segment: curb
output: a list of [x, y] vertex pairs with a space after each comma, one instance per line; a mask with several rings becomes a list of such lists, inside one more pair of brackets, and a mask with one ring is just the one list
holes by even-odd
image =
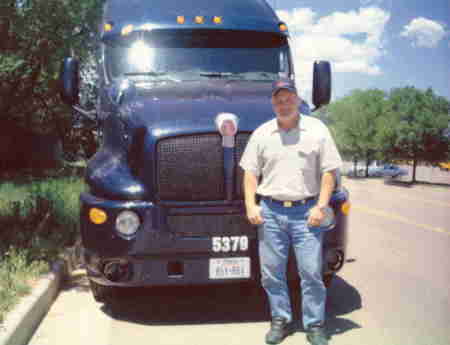
[[47, 313], [58, 294], [62, 282], [67, 275], [68, 270], [67, 263], [61, 259], [52, 264], [51, 271], [47, 274], [38, 280], [38, 283], [32, 289], [30, 294], [22, 298], [19, 303], [7, 314], [3, 324], [0, 327], [0, 345], [26, 345], [31, 338], [41, 321]]

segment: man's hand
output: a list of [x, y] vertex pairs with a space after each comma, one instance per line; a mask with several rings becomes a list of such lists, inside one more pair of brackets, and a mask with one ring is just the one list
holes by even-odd
[[315, 206], [310, 209], [310, 213], [307, 222], [309, 226], [319, 226], [325, 218], [326, 216], [325, 212], [320, 209], [319, 207]]
[[258, 225], [264, 223], [264, 220], [261, 215], [261, 207], [257, 205], [253, 205], [255, 206], [247, 207], [247, 217], [250, 223], [256, 225]]

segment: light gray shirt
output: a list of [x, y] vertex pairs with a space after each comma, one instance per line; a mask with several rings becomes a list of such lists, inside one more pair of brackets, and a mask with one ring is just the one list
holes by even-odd
[[251, 172], [257, 177], [261, 176], [262, 180], [257, 188], [257, 193], [264, 196], [269, 196], [279, 200], [299, 200], [311, 196], [318, 195], [320, 191], [321, 175], [325, 172], [337, 169], [342, 167], [342, 160], [329, 130], [321, 120], [310, 116], [300, 115], [298, 126], [287, 131], [279, 128], [277, 118], [268, 121], [259, 126], [250, 137], [240, 162], [240, 166], [245, 170]]

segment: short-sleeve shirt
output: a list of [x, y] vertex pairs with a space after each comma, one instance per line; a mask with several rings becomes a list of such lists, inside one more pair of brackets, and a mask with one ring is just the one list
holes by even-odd
[[257, 188], [256, 193], [263, 196], [269, 196], [279, 200], [299, 200], [319, 194], [322, 173], [342, 167], [342, 160], [334, 141], [327, 126], [319, 119], [301, 114], [299, 119], [298, 126], [287, 131], [278, 127], [277, 117], [268, 121], [259, 126], [250, 137], [240, 162], [240, 166], [245, 170], [252, 172], [256, 177], [263, 177]]

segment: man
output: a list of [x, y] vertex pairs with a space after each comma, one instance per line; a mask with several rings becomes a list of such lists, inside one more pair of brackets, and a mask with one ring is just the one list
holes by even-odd
[[[272, 320], [270, 329], [266, 336], [266, 344], [279, 344], [285, 337], [293, 332], [293, 321], [286, 275], [287, 262], [290, 245], [294, 248], [301, 282], [303, 325], [307, 333], [307, 340], [314, 345], [327, 345], [328, 341], [324, 329], [326, 289], [322, 280], [322, 247], [325, 228], [320, 226], [325, 217], [324, 210], [328, 205], [336, 180], [335, 173], [342, 165], [342, 160], [327, 127], [318, 119], [300, 114], [299, 107], [301, 101], [292, 80], [281, 80], [274, 83], [272, 94], [272, 104], [276, 118], [264, 123], [255, 130], [249, 140], [239, 165], [244, 169], [244, 186], [247, 217], [250, 222], [258, 225], [259, 251], [261, 267], [262, 284], [270, 303]], [[260, 206], [256, 205], [256, 193], [261, 196]], [[258, 177], [263, 178], [258, 186]]]

